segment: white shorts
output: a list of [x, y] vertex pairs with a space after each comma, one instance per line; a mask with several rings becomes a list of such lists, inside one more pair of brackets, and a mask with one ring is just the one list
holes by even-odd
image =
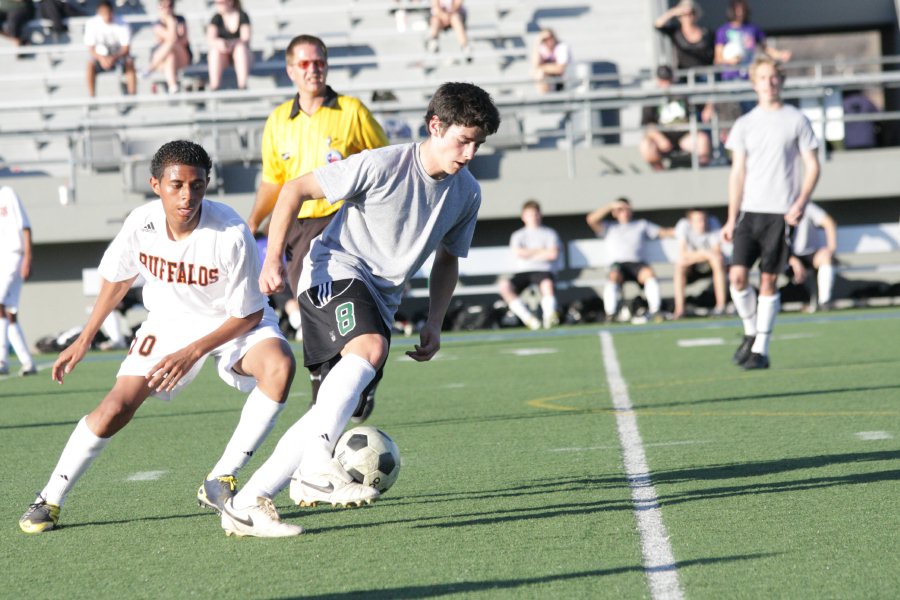
[[[154, 366], [164, 357], [179, 350], [216, 329], [222, 322], [170, 320], [165, 317], [156, 318], [151, 314], [138, 330], [129, 351], [116, 376], [128, 376], [146, 377]], [[150, 395], [163, 400], [171, 400], [196, 377], [208, 356], [215, 358], [218, 373], [221, 379], [231, 386], [243, 392], [249, 392], [256, 386], [256, 380], [252, 377], [240, 375], [231, 368], [254, 346], [267, 338], [285, 339], [280, 331], [275, 313], [268, 306], [264, 312], [262, 321], [251, 331], [220, 346], [201, 358], [170, 392], [155, 392]]]
[[23, 283], [21, 275], [22, 254], [18, 253], [12, 253], [0, 259], [0, 304], [4, 305], [8, 311], [14, 313], [18, 312], [18, 305]]

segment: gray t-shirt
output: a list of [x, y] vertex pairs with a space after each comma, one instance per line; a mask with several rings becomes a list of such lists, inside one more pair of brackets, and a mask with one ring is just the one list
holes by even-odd
[[796, 107], [784, 105], [777, 110], [772, 111], [757, 107], [737, 120], [731, 130], [726, 145], [727, 149], [746, 153], [746, 170], [741, 211], [758, 213], [785, 214], [800, 192], [802, 181], [802, 172], [800, 158], [801, 151], [817, 149], [818, 142], [808, 119]]
[[675, 227], [675, 235], [676, 239], [685, 241], [688, 249], [692, 251], [703, 250], [708, 250], [718, 245], [719, 241], [721, 225], [718, 219], [715, 216], [709, 215], [706, 221], [706, 231], [699, 233], [692, 228], [687, 218], [681, 218], [677, 223]]
[[826, 246], [824, 237], [821, 233], [821, 227], [823, 222], [827, 216], [826, 212], [816, 204], [809, 202], [806, 206], [804, 214], [794, 230], [794, 234], [792, 246], [792, 253], [797, 256], [803, 256], [812, 254], [821, 248]]
[[660, 231], [659, 226], [643, 219], [637, 219], [624, 224], [616, 222], [605, 223], [605, 230], [602, 236], [605, 240], [605, 246], [609, 264], [629, 262], [645, 262], [643, 256], [644, 239], [658, 239]]
[[[561, 248], [561, 240], [554, 229], [544, 226], [533, 228], [524, 227], [514, 232], [510, 239], [510, 247], [514, 252], [516, 248], [531, 249], [538, 249]], [[529, 259], [516, 256], [515, 261], [516, 273], [537, 272], [555, 272], [557, 268], [557, 261], [551, 261], [539, 259]]]
[[471, 244], [481, 199], [480, 186], [467, 168], [440, 180], [429, 177], [420, 162], [417, 143], [410, 143], [365, 151], [315, 170], [315, 176], [325, 194], [325, 199], [332, 204], [344, 198], [346, 202], [320, 236], [313, 240], [310, 251], [305, 260], [298, 289], [303, 290], [325, 282], [350, 278], [360, 279], [370, 288], [386, 324], [391, 325], [406, 283], [440, 245], [454, 256], [465, 257]]

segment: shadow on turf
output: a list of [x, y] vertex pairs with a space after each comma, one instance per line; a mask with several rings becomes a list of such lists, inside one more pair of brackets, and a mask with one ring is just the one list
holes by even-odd
[[[341, 593], [328, 593], [320, 595], [305, 595], [301, 598], [310, 599], [325, 598], [343, 600], [359, 598], [372, 599], [407, 599], [428, 598], [456, 594], [520, 588], [522, 587], [590, 578], [611, 576], [629, 573], [645, 573], [645, 568], [640, 565], [591, 570], [518, 579], [509, 579], [478, 581], [465, 581], [401, 587], [377, 590], [354, 591]], [[758, 553], [752, 554], [696, 559], [683, 561], [665, 569], [659, 568], [655, 571], [675, 569], [684, 569], [689, 567], [773, 557], [780, 553]], [[270, 600], [288, 600], [302, 596], [277, 596]]]
[[663, 407], [679, 407], [727, 402], [762, 400], [778, 398], [790, 398], [808, 396], [823, 396], [832, 394], [868, 392], [900, 389], [900, 384], [892, 385], [866, 386], [839, 388], [829, 388], [817, 390], [804, 390], [800, 391], [754, 394], [742, 396], [720, 397], [690, 401], [681, 401], [661, 403], [635, 404], [634, 410], [650, 410]]
[[[134, 420], [141, 419], [153, 419], [176, 418], [205, 415], [240, 412], [241, 406], [238, 405], [234, 408], [183, 412], [169, 412], [157, 414], [138, 414], [133, 417]], [[11, 425], [0, 425], [0, 430], [22, 429], [31, 428], [59, 426], [75, 426], [81, 417], [77, 419], [65, 421], [32, 423]]]

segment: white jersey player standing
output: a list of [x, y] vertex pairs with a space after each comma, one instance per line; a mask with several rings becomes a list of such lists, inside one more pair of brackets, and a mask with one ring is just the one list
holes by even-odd
[[[67, 494], [114, 434], [123, 428], [150, 394], [168, 400], [194, 379], [208, 355], [214, 357], [219, 375], [227, 384], [250, 393], [238, 424], [222, 456], [199, 489], [198, 500], [210, 508], [219, 509], [235, 491], [235, 475], [266, 437], [283, 407], [295, 370], [294, 358], [257, 283], [259, 268], [256, 244], [243, 220], [231, 207], [204, 199], [212, 162], [203, 148], [191, 142], [175, 141], [163, 145], [152, 159], [150, 186], [161, 199], [134, 210], [104, 254], [99, 269], [102, 281], [100, 294], [81, 336], [55, 360], [51, 377], [60, 384], [85, 355], [98, 328], [139, 276], [145, 278], [144, 303], [149, 312], [120, 368], [114, 386], [96, 408], [79, 421], [45, 487], [19, 522], [25, 533], [38, 533], [54, 528]], [[263, 513], [276, 510], [264, 502], [257, 509]]]
[[31, 228], [27, 215], [19, 198], [13, 189], [4, 185], [0, 190], [0, 376], [9, 374], [8, 359], [8, 348], [11, 344], [21, 364], [20, 375], [31, 375], [37, 372], [18, 320], [19, 300], [23, 282], [31, 275], [32, 255]]
[[[768, 56], [759, 56], [750, 66], [750, 79], [758, 98], [758, 107], [736, 120], [725, 146], [732, 151], [732, 166], [730, 174], [728, 219], [722, 230], [723, 241], [734, 242], [732, 265], [729, 272], [731, 298], [744, 326], [744, 338], [732, 359], [746, 370], [769, 368], [769, 340], [780, 305], [776, 278], [784, 271], [789, 249], [789, 228], [798, 224], [817, 182], [820, 170], [816, 151], [818, 144], [808, 119], [796, 108], [784, 104], [780, 96], [785, 76], [779, 64]], [[760, 263], [759, 297], [748, 283], [748, 272], [758, 259]]]

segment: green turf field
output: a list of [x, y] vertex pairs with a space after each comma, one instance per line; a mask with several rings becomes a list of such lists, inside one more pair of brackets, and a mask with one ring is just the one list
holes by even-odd
[[[211, 366], [174, 402], [149, 401], [79, 482], [63, 510], [59, 530], [36, 536], [21, 534], [16, 521], [46, 480], [76, 421], [93, 407], [112, 382], [121, 354], [93, 354], [59, 388], [44, 371], [37, 378], [0, 378], [0, 449], [4, 458], [0, 471], [2, 598], [422, 598], [449, 596], [488, 598], [651, 598], [598, 332], [610, 331], [634, 411], [685, 598], [893, 598], [900, 589], [900, 401], [899, 310], [781, 317], [771, 346], [772, 370], [744, 373], [729, 363], [739, 335], [736, 319], [687, 321], [656, 326], [568, 327], [534, 334], [520, 329], [447, 336], [439, 359], [424, 365], [401, 358], [413, 341], [397, 338], [371, 422], [396, 439], [404, 460], [398, 484], [374, 506], [353, 510], [293, 508], [285, 492], [275, 500], [284, 519], [306, 526], [308, 533], [297, 538], [274, 540], [225, 538], [216, 515], [195, 506], [196, 487], [222, 450], [238, 418], [244, 397], [218, 381]], [[301, 376], [273, 434], [242, 475], [249, 476], [308, 403], [308, 387]]]

